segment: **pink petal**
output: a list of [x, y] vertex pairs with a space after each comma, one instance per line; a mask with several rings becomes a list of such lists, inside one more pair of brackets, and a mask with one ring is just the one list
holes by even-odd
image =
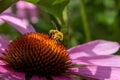
[[29, 5], [25, 7], [29, 8], [28, 9], [30, 13], [30, 18], [33, 23], [39, 22], [38, 21], [38, 11], [36, 6], [30, 3], [26, 2], [26, 5]]
[[73, 73], [74, 74], [79, 75], [77, 76], [82, 76], [80, 75], [85, 76], [83, 77], [89, 80], [119, 80], [120, 78], [120, 74], [119, 76], [120, 70], [120, 68], [113, 67], [109, 67], [95, 66], [86, 66], [88, 67], [83, 67], [79, 68], [77, 72]]
[[16, 4], [16, 9], [17, 7], [16, 14], [23, 19], [25, 19], [23, 18], [27, 19], [26, 8], [25, 1], [18, 1]]
[[87, 65], [91, 65], [102, 66], [115, 67], [120, 67], [120, 56], [108, 55], [104, 55], [106, 56], [95, 56], [87, 57], [83, 57], [73, 60], [72, 59], [73, 64]]
[[7, 64], [3, 61], [1, 60], [0, 60], [0, 66], [5, 65]]
[[47, 80], [47, 79], [43, 77], [33, 76], [31, 80]]
[[4, 36], [6, 35], [0, 35], [0, 56], [2, 56], [2, 54], [7, 47], [10, 42], [7, 38], [7, 37]]
[[53, 78], [53, 80], [80, 80], [71, 76], [55, 76], [51, 78]]
[[9, 8], [2, 12], [3, 13], [12, 13], [12, 7], [9, 7]]
[[0, 76], [2, 72], [3, 73], [7, 73], [9, 71], [7, 69], [3, 68], [3, 67], [0, 63]]
[[25, 74], [23, 73], [13, 72], [15, 71], [10, 70], [4, 66], [1, 66], [0, 64], [0, 80], [24, 80], [25, 76]]
[[102, 66], [115, 67], [120, 67], [120, 56], [108, 55], [103, 55], [105, 56], [102, 55], [100, 56], [95, 56], [87, 57], [83, 57], [72, 60], [73, 65], [74, 64], [85, 65], [91, 65]]
[[0, 14], [0, 19], [4, 20], [6, 22], [16, 29], [21, 33], [23, 34], [31, 32], [35, 32], [34, 28], [27, 22], [24, 21], [20, 18], [15, 15], [8, 13], [4, 13]]
[[117, 42], [108, 41], [102, 40], [94, 40], [96, 41], [89, 42], [85, 44], [80, 45], [72, 48], [68, 50], [68, 52], [70, 55], [71, 59], [75, 59], [79, 57], [89, 56], [100, 55], [109, 55], [115, 53], [117, 50], [118, 52], [118, 50], [120, 46]]
[[[38, 21], [38, 16], [37, 7], [31, 3], [23, 1], [18, 1], [16, 4], [17, 9], [16, 14], [23, 19], [26, 19], [27, 21], [28, 17], [29, 17], [32, 22], [35, 23]], [[30, 16], [27, 15], [28, 13], [29, 15]]]

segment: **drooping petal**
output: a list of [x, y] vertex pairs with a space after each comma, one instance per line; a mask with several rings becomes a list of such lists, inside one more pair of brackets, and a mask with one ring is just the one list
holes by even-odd
[[16, 9], [17, 7], [16, 11], [16, 15], [17, 15], [23, 19], [25, 19], [23, 18], [27, 19], [26, 8], [27, 5], [25, 5], [25, 1], [21, 1], [21, 0], [17, 2], [16, 5]]
[[74, 47], [68, 50], [68, 52], [70, 55], [71, 59], [75, 59], [79, 57], [89, 56], [100, 55], [109, 55], [115, 53], [117, 50], [118, 52], [118, 50], [120, 46], [117, 42], [108, 41], [102, 40], [94, 40], [96, 41], [89, 42], [85, 44]]
[[87, 57], [83, 57], [72, 60], [73, 65], [74, 64], [77, 64], [80, 65], [78, 64], [83, 65], [93, 65], [102, 66], [115, 67], [120, 67], [120, 56], [110, 55], [102, 55], [100, 56], [95, 56]]
[[8, 38], [4, 36], [6, 35], [0, 35], [0, 56], [2, 56], [2, 54], [5, 50], [10, 42], [11, 41], [6, 39]]
[[96, 66], [88, 66], [84, 67], [80, 67], [77, 72], [74, 73], [78, 76], [82, 76], [81, 75], [86, 77], [83, 77], [89, 80], [119, 80], [120, 78], [119, 74], [120, 72], [120, 68], [114, 67], [110, 67]]
[[[31, 21], [31, 22], [36, 23], [38, 20], [38, 16], [37, 7], [33, 4], [28, 2], [22, 1], [18, 1], [16, 4], [16, 9], [17, 7], [16, 14], [23, 19], [28, 20], [28, 16], [29, 18]], [[27, 15], [28, 14], [30, 15]]]
[[5, 65], [7, 64], [5, 63], [4, 63], [1, 59], [0, 62], [0, 66]]
[[33, 76], [31, 80], [47, 80], [47, 79], [43, 77]]
[[12, 13], [12, 7], [9, 7], [9, 8], [2, 12], [3, 13]]
[[7, 13], [4, 13], [0, 14], [0, 19], [4, 20], [6, 22], [16, 29], [22, 34], [28, 33], [31, 32], [35, 32], [35, 29], [31, 26], [33, 25], [31, 25], [27, 22], [25, 21], [13, 14]]
[[13, 72], [15, 71], [10, 70], [6, 67], [2, 65], [0, 65], [0, 80], [24, 80], [25, 76], [25, 74], [23, 73]]
[[80, 80], [71, 76], [55, 76], [51, 78], [53, 78], [53, 80]]
[[73, 75], [76, 75], [78, 77], [90, 80], [98, 80], [98, 79], [94, 77], [95, 78], [88, 76], [90, 75], [83, 73], [85, 72], [80, 72], [78, 67], [74, 68], [71, 68], [71, 71], [69, 73]]

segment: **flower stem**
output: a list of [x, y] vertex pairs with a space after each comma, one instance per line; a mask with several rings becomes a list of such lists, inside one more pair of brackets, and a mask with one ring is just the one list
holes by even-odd
[[87, 16], [85, 10], [85, 5], [84, 0], [80, 0], [80, 9], [82, 17], [83, 25], [86, 38], [86, 41], [90, 41], [91, 39], [91, 35], [89, 29], [88, 21], [87, 20]]

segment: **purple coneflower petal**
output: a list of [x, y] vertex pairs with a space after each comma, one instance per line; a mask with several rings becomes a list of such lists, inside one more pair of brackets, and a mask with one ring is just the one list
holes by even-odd
[[10, 42], [10, 40], [7, 40], [5, 36], [4, 35], [0, 35], [0, 56], [2, 56], [2, 54], [7, 47]]
[[75, 59], [79, 57], [89, 56], [102, 55], [109, 55], [115, 53], [117, 50], [118, 52], [119, 47], [120, 47], [118, 43], [116, 42], [107, 41], [103, 40], [94, 40], [96, 41], [89, 42], [85, 44], [77, 46], [74, 47], [68, 50], [68, 52], [70, 55], [71, 59]]
[[[78, 69], [78, 73], [77, 71], [76, 74], [86, 76], [87, 79], [90, 80], [119, 80], [120, 78], [119, 74], [120, 72], [120, 68], [116, 67], [111, 67], [97, 66], [87, 66], [85, 67], [81, 67]], [[94, 79], [91, 79], [92, 78]]]
[[102, 66], [115, 67], [120, 67], [120, 56], [110, 55], [102, 55], [100, 56], [95, 56], [87, 57], [83, 57], [72, 60], [72, 63], [80, 65], [91, 65]]
[[26, 2], [27, 3], [25, 4], [29, 6], [26, 6], [29, 10], [31, 18], [30, 16], [30, 18], [33, 23], [36, 23], [38, 20], [38, 11], [36, 6], [30, 3]]
[[26, 9], [24, 8], [26, 8], [25, 1], [18, 1], [16, 4], [16, 9], [17, 7], [16, 14], [23, 19], [25, 19], [23, 18], [27, 19]]
[[80, 80], [71, 76], [55, 76], [54, 75], [53, 80]]
[[0, 19], [4, 20], [6, 22], [16, 29], [21, 33], [24, 34], [30, 32], [35, 32], [35, 30], [29, 23], [24, 21], [20, 18], [15, 15], [8, 13], [4, 13], [0, 14]]
[[[10, 7], [3, 12], [1, 13], [11, 13], [12, 11], [11, 7]], [[0, 19], [0, 24], [1, 26], [4, 22], [4, 21]]]
[[28, 16], [32, 22], [35, 23], [38, 21], [38, 16], [37, 7], [31, 3], [23, 1], [19, 1], [16, 3], [16, 7], [17, 9], [16, 14], [23, 19], [28, 19]]
[[2, 12], [3, 13], [12, 13], [12, 7], [9, 7], [9, 8]]
[[[0, 80], [24, 80], [25, 76], [25, 74], [24, 73], [20, 73], [12, 71], [6, 68], [5, 66], [1, 65], [0, 66]], [[2, 62], [1, 60], [0, 62]]]
[[1, 59], [0, 62], [0, 66], [5, 65], [7, 64], [5, 63], [4, 63]]

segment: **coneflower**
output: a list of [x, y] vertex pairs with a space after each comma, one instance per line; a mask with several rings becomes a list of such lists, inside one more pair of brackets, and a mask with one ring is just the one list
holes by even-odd
[[[35, 80], [78, 80], [78, 77], [82, 77], [89, 80], [119, 80], [120, 66], [120, 56], [114, 55], [112, 54], [119, 50], [119, 44], [116, 42], [107, 41], [103, 40], [96, 40], [85, 44], [79, 45], [67, 50], [66, 49], [63, 44], [57, 44], [54, 39], [50, 38], [47, 34], [44, 34], [36, 32], [32, 26], [24, 24], [21, 19], [17, 17], [10, 14], [2, 14], [1, 13], [0, 18], [1, 19], [5, 21], [20, 32], [22, 35], [20, 36], [16, 39], [10, 42], [5, 40], [4, 38], [0, 37], [0, 53], [0, 59], [1, 57], [0, 64], [0, 79], [3, 80], [22, 80], [26, 79]], [[5, 46], [2, 45], [7, 45]]]

